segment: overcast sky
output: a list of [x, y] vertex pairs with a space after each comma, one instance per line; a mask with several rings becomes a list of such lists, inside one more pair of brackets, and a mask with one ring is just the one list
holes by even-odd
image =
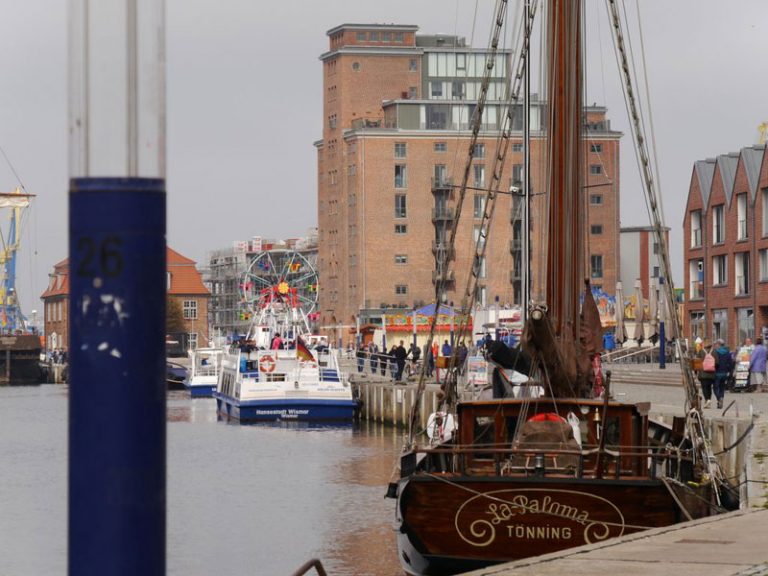
[[[418, 25], [421, 33], [457, 33], [477, 47], [486, 47], [492, 0], [479, 0], [478, 21], [473, 31], [474, 0], [316, 0], [272, 2], [248, 0], [166, 0], [168, 63], [168, 245], [202, 264], [210, 251], [256, 235], [279, 238], [301, 236], [316, 223], [316, 154], [312, 143], [321, 137], [322, 95], [320, 54], [328, 49], [327, 30], [342, 23], [390, 23]], [[677, 285], [682, 281], [682, 217], [694, 161], [757, 143], [757, 126], [768, 119], [768, 2], [764, 0], [640, 0], [640, 5], [667, 224], [672, 227], [673, 261]], [[19, 262], [18, 285], [26, 314], [37, 307], [53, 264], [67, 257], [67, 138], [66, 134], [67, 4], [66, 0], [0, 0], [0, 142], [28, 191], [37, 195]], [[608, 106], [613, 128], [629, 133], [612, 47], [607, 40], [591, 43], [588, 101]], [[622, 226], [648, 225], [630, 140], [622, 140]], [[591, 14], [601, 19], [590, 28], [608, 33], [603, 0], [587, 0]], [[10, 190], [18, 183], [4, 159], [0, 158], [0, 191]]]

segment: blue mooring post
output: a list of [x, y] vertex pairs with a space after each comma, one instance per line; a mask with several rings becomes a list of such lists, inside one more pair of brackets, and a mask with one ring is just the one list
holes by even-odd
[[69, 575], [125, 574], [162, 575], [165, 571], [166, 452], [165, 317], [166, 250], [165, 229], [165, 192], [163, 180], [134, 178], [72, 179], [69, 202], [70, 226], [70, 377], [69, 436]]
[[70, 186], [69, 197], [69, 312], [70, 334], [69, 405], [68, 561], [69, 576], [124, 575], [165, 576], [166, 522], [166, 384], [165, 333], [167, 280], [166, 251], [164, 1], [113, 0], [96, 3], [86, 0], [70, 0], [69, 131]]

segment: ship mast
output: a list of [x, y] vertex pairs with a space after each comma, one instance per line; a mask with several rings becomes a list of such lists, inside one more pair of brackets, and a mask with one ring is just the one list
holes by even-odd
[[548, 5], [547, 79], [549, 88], [547, 177], [548, 183], [548, 206], [545, 301], [532, 304], [523, 339], [524, 348], [541, 364], [552, 397], [584, 397], [591, 394], [589, 357], [581, 350], [580, 294], [584, 272], [584, 228], [585, 212], [581, 155], [582, 135], [582, 75], [581, 0], [551, 0]]

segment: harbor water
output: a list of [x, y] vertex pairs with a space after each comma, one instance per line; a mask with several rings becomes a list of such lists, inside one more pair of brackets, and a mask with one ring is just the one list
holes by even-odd
[[[343, 427], [298, 427], [294, 425], [243, 426], [217, 421], [213, 399], [189, 399], [186, 392], [168, 393], [167, 575], [214, 574], [289, 575], [310, 558], [319, 558], [330, 576], [355, 575], [387, 576], [400, 574], [392, 525], [395, 501], [383, 498], [401, 444], [401, 431], [374, 423]], [[66, 385], [44, 385], [35, 387], [0, 387], [0, 575], [65, 575], [67, 564], [67, 421], [68, 389]]]

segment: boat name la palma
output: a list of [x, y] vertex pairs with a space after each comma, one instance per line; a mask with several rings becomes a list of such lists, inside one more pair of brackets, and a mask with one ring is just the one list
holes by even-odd
[[[459, 509], [455, 517], [455, 526], [460, 537], [466, 542], [477, 547], [484, 547], [492, 544], [498, 536], [523, 540], [570, 540], [581, 532], [585, 544], [603, 540], [612, 535], [620, 535], [623, 531], [624, 525], [623, 516], [615, 506], [605, 499], [590, 495], [580, 494], [595, 500], [597, 505], [604, 504], [605, 512], [616, 514], [616, 522], [592, 520], [589, 511], [572, 506], [547, 495], [540, 497], [534, 497], [523, 494], [516, 494], [509, 500], [497, 493], [474, 496], [467, 500]], [[575, 530], [575, 526], [517, 523], [509, 521], [527, 515], [545, 515], [555, 520], [566, 520], [584, 527], [580, 530]], [[481, 498], [491, 498], [497, 501], [489, 503], [485, 509], [474, 507], [470, 510], [470, 504], [478, 504]], [[487, 517], [471, 519], [478, 513]]]

